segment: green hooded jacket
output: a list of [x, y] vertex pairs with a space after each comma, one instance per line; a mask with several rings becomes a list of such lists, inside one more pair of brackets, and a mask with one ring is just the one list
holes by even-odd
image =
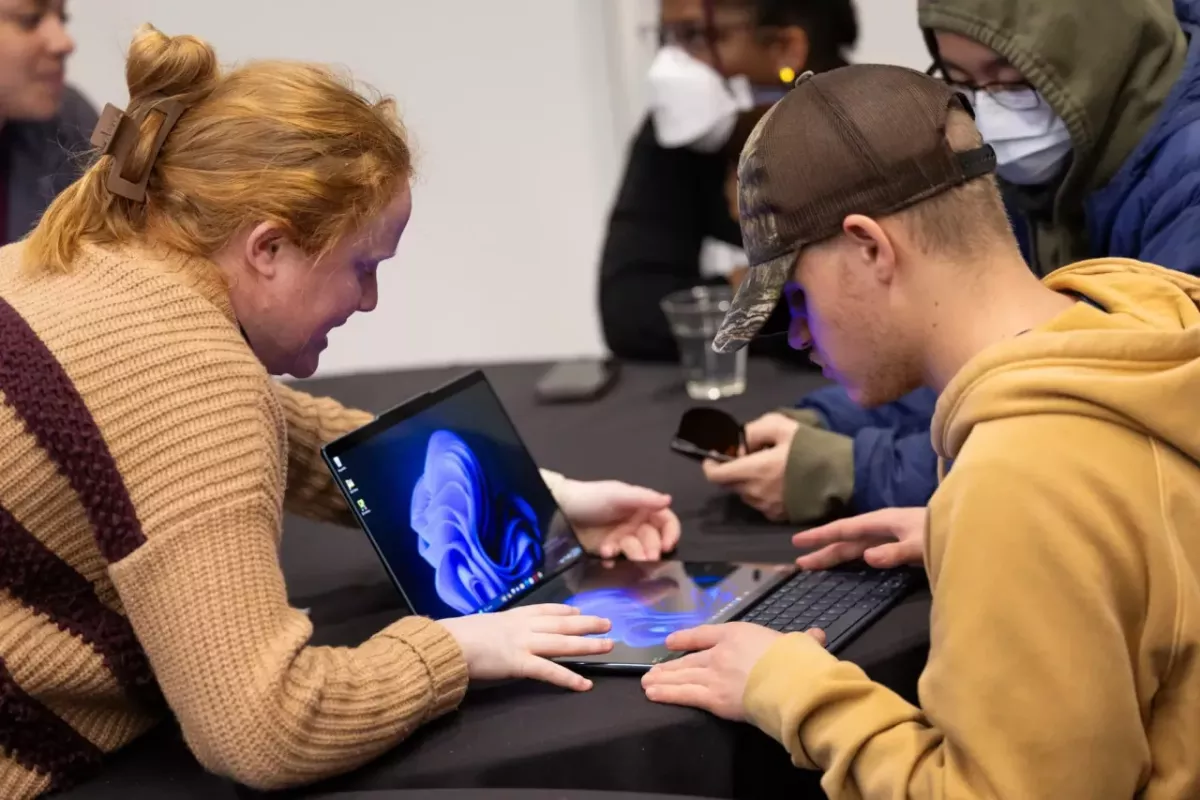
[[1039, 275], [1094, 255], [1087, 240], [1083, 198], [1109, 182], [1151, 127], [1184, 66], [1188, 43], [1170, 0], [918, 0], [919, 23], [924, 30], [955, 33], [982, 44], [1007, 59], [1044, 98], [1069, 129], [1073, 146], [1072, 163], [1055, 193], [1039, 198], [1036, 192], [1006, 186], [1019, 208], [1028, 213], [1034, 268]]

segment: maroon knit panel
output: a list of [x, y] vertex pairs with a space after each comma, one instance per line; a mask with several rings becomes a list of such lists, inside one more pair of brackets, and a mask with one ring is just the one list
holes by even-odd
[[27, 769], [49, 777], [51, 781], [51, 791], [59, 791], [81, 783], [99, 771], [103, 757], [102, 751], [35, 699], [31, 697], [16, 683], [4, 662], [0, 658], [0, 747], [8, 757]]

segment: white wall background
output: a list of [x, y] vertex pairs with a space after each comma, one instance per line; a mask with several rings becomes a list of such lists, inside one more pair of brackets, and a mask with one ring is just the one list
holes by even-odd
[[[657, 16], [656, 0], [262, 0], [75, 0], [70, 6], [78, 47], [69, 76], [97, 105], [126, 103], [122, 54], [135, 27], [147, 20], [168, 33], [194, 33], [212, 42], [223, 62], [284, 57], [337, 63], [398, 101], [418, 152], [420, 176], [414, 190], [415, 213], [395, 260], [380, 267], [380, 308], [338, 331], [323, 359], [321, 374], [384, 370], [416, 365], [558, 358], [603, 352], [595, 304], [596, 264], [607, 214], [620, 173], [626, 141], [644, 112], [644, 73], [653, 54], [653, 39], [645, 34]], [[924, 68], [928, 60], [916, 26], [915, 0], [858, 0], [861, 34], [856, 60], [898, 63]]]

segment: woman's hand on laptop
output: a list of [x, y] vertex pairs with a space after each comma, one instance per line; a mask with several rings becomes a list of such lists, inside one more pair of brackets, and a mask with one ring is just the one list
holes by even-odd
[[616, 481], [586, 481], [565, 480], [555, 493], [559, 505], [587, 551], [603, 558], [614, 558], [622, 554], [634, 561], [657, 561], [666, 553], [672, 552], [680, 539], [680, 521], [670, 508], [671, 497], [647, 488]]
[[552, 662], [551, 658], [584, 656], [607, 653], [614, 647], [611, 639], [589, 637], [609, 632], [612, 624], [606, 619], [581, 614], [575, 607], [555, 603], [520, 607], [499, 613], [479, 614], [439, 620], [463, 650], [470, 679], [483, 681], [522, 678], [538, 680], [580, 692], [592, 688], [592, 682], [562, 665]]
[[805, 570], [821, 570], [861, 558], [872, 568], [890, 568], [905, 565], [919, 566], [923, 564], [925, 536], [928, 517], [927, 509], [923, 507], [911, 508], [890, 508], [846, 518], [796, 534], [792, 541], [796, 547], [813, 551], [796, 559], [796, 565]]

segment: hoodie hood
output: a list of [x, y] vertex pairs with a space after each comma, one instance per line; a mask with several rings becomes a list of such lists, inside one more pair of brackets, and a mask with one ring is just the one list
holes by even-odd
[[[1059, 265], [1088, 255], [1083, 213], [1086, 194], [1108, 184], [1150, 129], [1183, 71], [1189, 45], [1182, 26], [1200, 18], [1200, 0], [1104, 0], [1101, 14], [1095, 0], [919, 0], [919, 23], [927, 31], [953, 32], [983, 44], [1004, 57], [1037, 89], [1070, 130], [1073, 148], [1072, 162], [1048, 210], [1052, 227], [1071, 231], [1067, 241], [1056, 244]], [[1039, 246], [1039, 262], [1052, 256]]]
[[1056, 291], [1084, 296], [1104, 310], [1082, 302], [1034, 331], [983, 351], [962, 368], [939, 398], [932, 425], [933, 444], [940, 457], [954, 460], [975, 425], [996, 419], [1035, 414], [1065, 414], [1094, 417], [1158, 439], [1200, 463], [1200, 426], [1196, 421], [1196, 391], [1200, 384], [1200, 279], [1135, 261], [1107, 259], [1079, 263], [1056, 271], [1045, 279], [1045, 284]]

